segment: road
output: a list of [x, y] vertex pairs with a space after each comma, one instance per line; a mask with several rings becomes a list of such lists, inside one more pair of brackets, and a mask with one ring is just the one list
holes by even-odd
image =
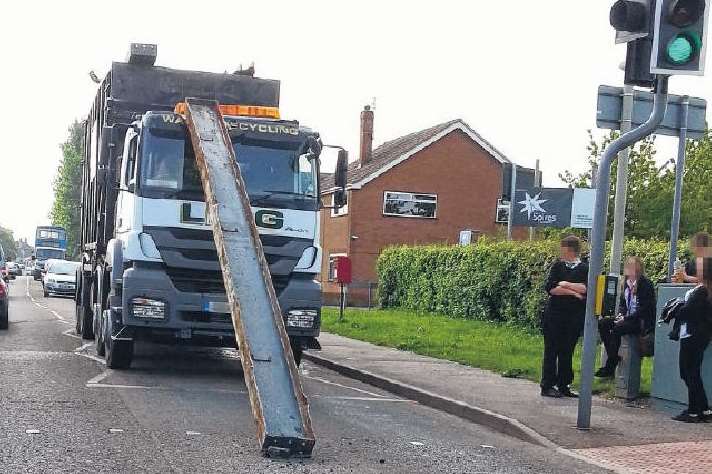
[[501, 435], [455, 417], [419, 405], [306, 363], [300, 371], [309, 401], [318, 443], [310, 460], [268, 460], [259, 454], [239, 359], [235, 350], [191, 349], [149, 344], [138, 345], [134, 366], [128, 371], [107, 370], [95, 351], [92, 341], [83, 341], [74, 334], [73, 300], [65, 298], [43, 298], [39, 283], [25, 276], [11, 282], [10, 329], [0, 333], [0, 469], [3, 473], [30, 472], [174, 472], [178, 473], [229, 472], [370, 473], [374, 472], [405, 473], [451, 472], [456, 473], [586, 473], [603, 471], [562, 454]]

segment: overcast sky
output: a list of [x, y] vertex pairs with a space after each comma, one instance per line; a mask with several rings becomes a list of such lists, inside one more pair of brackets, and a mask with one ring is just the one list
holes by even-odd
[[[59, 145], [66, 137], [69, 123], [86, 116], [96, 88], [87, 75], [91, 69], [103, 78], [112, 60], [123, 60], [130, 41], [158, 43], [158, 65], [223, 73], [255, 61], [258, 76], [282, 80], [282, 117], [300, 121], [320, 131], [326, 143], [347, 145], [353, 159], [358, 155], [359, 111], [376, 97], [375, 134], [376, 144], [454, 118], [462, 118], [515, 162], [530, 167], [540, 158], [546, 185], [558, 185], [558, 171], [585, 169], [586, 130], [595, 127], [596, 89], [599, 84], [620, 85], [623, 73], [617, 67], [624, 57], [624, 47], [614, 45], [612, 28], [607, 24], [611, 1], [428, 1], [292, 1], [108, 2], [96, 0], [88, 2], [4, 2], [0, 34], [3, 56], [0, 78], [3, 198], [0, 204], [0, 224], [14, 230], [17, 237], [32, 237], [35, 226], [47, 223], [52, 197], [52, 180], [61, 157]], [[712, 91], [712, 72], [705, 78], [672, 78], [671, 92], [707, 97]], [[674, 139], [660, 137], [662, 161], [674, 153]]]

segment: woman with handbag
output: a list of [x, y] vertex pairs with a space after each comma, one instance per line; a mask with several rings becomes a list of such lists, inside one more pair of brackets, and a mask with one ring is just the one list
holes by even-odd
[[695, 423], [707, 421], [710, 415], [708, 402], [701, 375], [701, 368], [705, 351], [709, 343], [712, 332], [712, 258], [697, 258], [697, 272], [698, 286], [687, 292], [684, 303], [677, 312], [676, 319], [680, 326], [679, 334], [680, 348], [679, 357], [680, 375], [688, 389], [688, 408], [672, 419], [689, 423]]
[[613, 377], [620, 358], [618, 354], [621, 343], [621, 336], [626, 335], [634, 335], [647, 334], [653, 330], [655, 323], [656, 299], [654, 285], [645, 275], [643, 261], [638, 257], [628, 257], [624, 265], [625, 283], [620, 302], [620, 311], [617, 318], [604, 318], [599, 321], [599, 333], [605, 347], [607, 355], [607, 363], [597, 371], [595, 375], [602, 378]]

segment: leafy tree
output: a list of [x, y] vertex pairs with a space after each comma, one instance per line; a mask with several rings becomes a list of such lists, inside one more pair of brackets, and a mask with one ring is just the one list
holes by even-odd
[[81, 201], [81, 166], [83, 154], [83, 126], [81, 122], [76, 121], [68, 128], [69, 135], [67, 139], [61, 146], [63, 157], [58, 167], [54, 182], [54, 200], [50, 215], [53, 225], [63, 226], [67, 233], [67, 252], [69, 256], [76, 257], [79, 252]]
[[[651, 136], [638, 143], [631, 151], [629, 161], [628, 195], [626, 209], [625, 230], [626, 236], [645, 239], [650, 238], [664, 239], [669, 237], [675, 182], [675, 171], [674, 162], [667, 161], [660, 167], [656, 161], [655, 136]], [[709, 230], [712, 225], [712, 196], [709, 192], [709, 184], [712, 177], [712, 133], [708, 132], [704, 138], [698, 141], [687, 141], [687, 158], [683, 191], [682, 214], [680, 232], [683, 237], [702, 229]], [[600, 162], [601, 157], [607, 146], [618, 137], [618, 132], [611, 132], [599, 140], [595, 139], [590, 130], [588, 148], [590, 165]], [[558, 176], [569, 185], [583, 187], [589, 186], [591, 182], [591, 172], [576, 174], [566, 171]], [[613, 222], [614, 196], [616, 183], [617, 161], [613, 162], [608, 216], [609, 232], [612, 231]]]
[[4, 227], [0, 226], [0, 243], [4, 251], [6, 259], [10, 261], [15, 260], [17, 253], [16, 241], [15, 241], [12, 230]]

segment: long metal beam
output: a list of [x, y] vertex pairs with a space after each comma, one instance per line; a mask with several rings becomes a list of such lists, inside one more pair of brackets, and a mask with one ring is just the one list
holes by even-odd
[[223, 118], [215, 101], [187, 98], [186, 121], [205, 193], [207, 217], [212, 226], [242, 363], [261, 450], [271, 456], [310, 456], [315, 442], [307, 401], [303, 391], [257, 229], [246, 190]]

